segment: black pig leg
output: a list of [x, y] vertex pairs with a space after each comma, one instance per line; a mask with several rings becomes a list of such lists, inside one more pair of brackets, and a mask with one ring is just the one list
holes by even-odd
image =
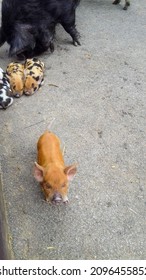
[[0, 27], [0, 47], [4, 44], [6, 40], [2, 27]]
[[126, 10], [128, 9], [128, 6], [130, 6], [130, 1], [126, 0], [125, 1], [125, 5], [123, 9]]
[[70, 26], [63, 24], [62, 25], [66, 31], [68, 33], [69, 33], [73, 40], [73, 44], [76, 45], [74, 46], [81, 45], [79, 40], [80, 36], [78, 31], [77, 30], [75, 26]]
[[[125, 5], [123, 9], [126, 10], [127, 10], [128, 6], [130, 6], [130, 1], [129, 0], [125, 0]], [[112, 3], [116, 5], [120, 3], [122, 1], [120, 0], [116, 0]]]
[[119, 4], [121, 1], [122, 0], [116, 0], [112, 3], [115, 5]]
[[80, 35], [75, 26], [75, 14], [72, 15], [66, 19], [63, 19], [61, 22], [62, 25], [66, 32], [69, 33], [73, 40], [73, 43], [75, 46], [80, 45], [80, 40], [79, 42]]

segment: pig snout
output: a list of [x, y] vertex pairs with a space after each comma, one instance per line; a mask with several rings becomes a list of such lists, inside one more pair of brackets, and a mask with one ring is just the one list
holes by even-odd
[[62, 196], [58, 193], [54, 193], [52, 200], [52, 201], [54, 204], [58, 204], [58, 203], [62, 202]]
[[68, 197], [66, 196], [67, 195], [63, 196], [59, 193], [55, 193], [53, 196], [52, 201], [53, 204], [58, 204], [62, 202], [65, 204], [69, 203], [68, 202]]

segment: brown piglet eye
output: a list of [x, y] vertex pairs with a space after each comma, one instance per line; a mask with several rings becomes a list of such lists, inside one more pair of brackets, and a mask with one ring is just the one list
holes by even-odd
[[46, 183], [48, 184], [45, 184], [45, 185], [47, 189], [51, 189], [52, 188], [50, 184]]
[[66, 187], [66, 183], [62, 184], [61, 188], [62, 188]]

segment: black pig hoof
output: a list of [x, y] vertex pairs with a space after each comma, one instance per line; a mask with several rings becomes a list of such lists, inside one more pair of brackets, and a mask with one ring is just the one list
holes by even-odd
[[74, 47], [75, 46], [81, 45], [79, 41], [78, 40], [74, 40], [73, 43]]
[[120, 0], [116, 0], [112, 3], [115, 5], [119, 4], [120, 2]]
[[126, 3], [126, 4], [123, 9], [123, 10], [127, 10], [128, 8], [129, 5], [130, 7], [130, 3]]

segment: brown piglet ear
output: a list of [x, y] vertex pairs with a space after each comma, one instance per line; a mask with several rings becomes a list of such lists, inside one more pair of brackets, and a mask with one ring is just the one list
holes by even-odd
[[77, 166], [76, 165], [73, 165], [65, 167], [64, 172], [67, 176], [67, 178], [69, 181], [73, 180], [73, 178], [77, 171]]
[[43, 183], [43, 171], [44, 171], [42, 166], [41, 166], [36, 162], [35, 161], [34, 170], [34, 176], [37, 181], [41, 183], [42, 181]]

